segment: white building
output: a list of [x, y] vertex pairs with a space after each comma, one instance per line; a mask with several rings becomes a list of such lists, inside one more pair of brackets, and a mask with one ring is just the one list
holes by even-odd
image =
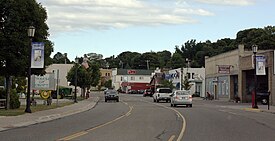
[[125, 92], [126, 92], [127, 94], [128, 90], [143, 90], [149, 88], [149, 83], [151, 79], [151, 72], [152, 74], [153, 70], [148, 70], [130, 69], [118, 69], [116, 68], [112, 70], [112, 85], [116, 90], [120, 88]]
[[177, 89], [183, 89], [181, 83], [183, 83], [185, 76], [187, 76], [189, 81], [192, 86], [190, 90], [192, 94], [196, 94], [200, 96], [201, 97], [205, 97], [205, 68], [177, 68], [179, 69], [170, 70], [168, 75], [166, 75], [166, 79], [167, 79], [171, 80], [176, 88]]
[[69, 85], [67, 78], [66, 78], [68, 73], [73, 66], [73, 64], [53, 64], [51, 65], [46, 68], [46, 72], [48, 73], [52, 73], [54, 69], [55, 70], [59, 70], [59, 80], [60, 78], [59, 84], [60, 86], [69, 87], [73, 87]]
[[[72, 88], [74, 93], [75, 87], [75, 86], [70, 85], [70, 84], [67, 79], [67, 75], [70, 70], [74, 65], [75, 64], [53, 64], [51, 65], [46, 68], [46, 72], [48, 73], [52, 73], [54, 69], [55, 70], [59, 70], [59, 84], [57, 85], [70, 88]], [[77, 87], [77, 95], [80, 95], [81, 93], [81, 88], [79, 87]]]

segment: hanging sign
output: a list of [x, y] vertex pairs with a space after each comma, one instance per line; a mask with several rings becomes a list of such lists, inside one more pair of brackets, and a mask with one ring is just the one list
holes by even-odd
[[44, 43], [42, 42], [32, 42], [31, 60], [31, 68], [44, 68]]
[[266, 60], [265, 56], [256, 56], [256, 75], [266, 75], [265, 70], [265, 64]]

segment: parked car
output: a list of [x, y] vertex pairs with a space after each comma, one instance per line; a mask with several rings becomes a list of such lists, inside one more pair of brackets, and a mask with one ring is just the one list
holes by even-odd
[[146, 90], [141, 89], [139, 91], [138, 89], [138, 94], [144, 94], [144, 91]]
[[128, 93], [131, 94], [137, 94], [139, 92], [136, 90], [128, 90]]
[[153, 94], [153, 100], [154, 102], [158, 102], [162, 100], [166, 101], [167, 102], [171, 101], [170, 100], [170, 96], [172, 92], [173, 91], [169, 88], [157, 88], [156, 92]]
[[192, 94], [191, 96], [190, 91], [182, 90], [178, 90], [174, 91], [170, 96], [171, 96], [171, 107], [176, 107], [178, 105], [186, 105], [188, 107], [192, 107]]
[[269, 94], [271, 93], [267, 92], [259, 91], [261, 92], [257, 92], [257, 101], [261, 102], [263, 105], [267, 105], [268, 104]]
[[118, 93], [116, 90], [108, 90], [104, 92], [105, 94], [105, 102], [109, 101], [110, 100], [114, 100], [118, 102], [119, 102], [119, 98]]
[[143, 94], [143, 97], [150, 96], [151, 98], [153, 94], [151, 89], [146, 89]]

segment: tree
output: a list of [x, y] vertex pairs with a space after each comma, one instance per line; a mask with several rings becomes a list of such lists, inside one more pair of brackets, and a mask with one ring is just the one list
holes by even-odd
[[[98, 64], [94, 62], [88, 62], [89, 66], [87, 69], [81, 65], [77, 64], [74, 65], [68, 73], [67, 75], [67, 79], [70, 83], [70, 85], [76, 85], [75, 83], [75, 79], [77, 79], [77, 87], [78, 86], [83, 90], [91, 88], [89, 87], [92, 86], [97, 86], [99, 82], [100, 78], [100, 75], [99, 64]], [[76, 70], [77, 72], [77, 78], [75, 76]], [[82, 95], [86, 92], [85, 91], [81, 91], [83, 92]]]
[[160, 82], [162, 87], [169, 88], [170, 88], [172, 91], [175, 87], [172, 82], [173, 81], [166, 80], [168, 79], [164, 79]]
[[112, 88], [112, 80], [109, 80], [105, 82], [104, 85], [106, 88]]
[[164, 50], [165, 51], [157, 52], [158, 59], [160, 63], [160, 68], [170, 68], [170, 66], [169, 62], [171, 58], [172, 55], [170, 51]]
[[160, 67], [160, 64], [157, 53], [153, 52], [145, 52], [147, 53], [143, 53], [140, 57], [140, 64], [138, 65], [141, 65], [142, 69], [147, 69], [147, 62], [148, 60], [149, 69], [157, 69], [155, 68]]
[[274, 33], [275, 29], [275, 26], [268, 26], [264, 28], [253, 28], [244, 30], [237, 33], [236, 43], [239, 44], [244, 44], [246, 49], [251, 49], [251, 47], [253, 44], [257, 44], [259, 48], [257, 48], [262, 50], [271, 49], [275, 49], [275, 37]]
[[190, 83], [187, 75], [185, 75], [184, 80], [182, 85], [184, 90], [190, 90], [190, 89], [192, 85]]
[[184, 58], [183, 60], [182, 56], [178, 53], [174, 53], [172, 56], [171, 61], [171, 65], [173, 69], [179, 68], [183, 67]]
[[137, 57], [135, 56], [140, 55], [139, 53], [135, 52], [125, 51], [127, 52], [123, 52], [117, 56], [117, 60], [119, 60], [118, 63], [119, 63], [118, 65], [119, 67], [117, 68], [125, 68], [127, 65], [128, 64], [130, 68], [138, 67], [132, 64], [135, 64], [132, 62], [132, 58]]
[[[27, 76], [27, 69], [29, 66], [28, 62], [30, 57], [30, 41], [27, 34], [27, 30], [30, 25], [36, 27], [35, 38], [34, 36], [33, 41], [40, 42], [45, 42], [45, 48], [44, 61], [45, 66], [49, 65], [51, 61], [50, 55], [53, 49], [53, 45], [51, 41], [48, 40], [49, 33], [48, 32], [48, 27], [46, 23], [47, 15], [45, 8], [44, 8], [34, 0], [15, 1], [9, 0], [1, 0], [0, 3], [0, 58], [1, 65], [0, 66], [0, 74], [6, 77], [7, 83], [7, 104], [9, 101], [11, 79], [10, 76]], [[45, 73], [44, 69], [32, 69], [32, 73], [37, 74], [41, 74]]]
[[66, 64], [64, 63], [69, 64], [71, 63], [69, 59], [67, 57], [67, 53], [61, 54], [63, 53], [57, 52], [53, 57], [52, 62], [55, 64]]

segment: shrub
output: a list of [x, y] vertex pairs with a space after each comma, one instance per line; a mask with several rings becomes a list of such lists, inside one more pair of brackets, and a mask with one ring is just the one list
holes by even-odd
[[19, 97], [19, 96], [16, 92], [16, 90], [11, 90], [10, 99], [10, 107], [11, 109], [15, 109], [19, 108], [21, 103], [20, 104]]
[[5, 92], [7, 92], [3, 89], [0, 89], [0, 99], [6, 99], [6, 95]]

